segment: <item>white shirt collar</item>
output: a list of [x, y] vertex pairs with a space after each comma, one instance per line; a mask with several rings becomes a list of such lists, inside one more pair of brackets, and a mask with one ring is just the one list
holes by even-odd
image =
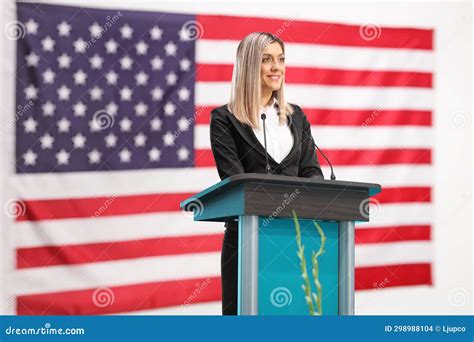
[[[270, 126], [278, 126], [279, 124], [279, 113], [278, 102], [276, 98], [273, 98], [273, 103], [270, 105], [265, 106], [260, 108], [260, 112], [266, 114], [266, 124]], [[262, 128], [262, 120], [259, 116], [259, 120]]]
[[261, 109], [265, 109], [270, 107], [274, 107], [278, 108], [278, 102], [276, 98], [277, 97], [273, 97], [273, 103], [272, 101], [271, 105], [269, 105], [261, 107]]

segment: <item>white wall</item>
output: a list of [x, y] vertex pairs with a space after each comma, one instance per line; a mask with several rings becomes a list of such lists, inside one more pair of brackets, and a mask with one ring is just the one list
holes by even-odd
[[[11, 249], [12, 244], [10, 239], [13, 235], [8, 232], [11, 227], [10, 220], [12, 219], [5, 214], [5, 206], [13, 197], [10, 192], [6, 175], [11, 174], [14, 170], [14, 160], [8, 160], [9, 156], [13, 156], [13, 146], [10, 142], [14, 140], [11, 131], [8, 127], [12, 127], [11, 122], [6, 120], [7, 115], [0, 115], [0, 214], [0, 314], [14, 314], [14, 301], [6, 294], [7, 275], [11, 274], [14, 268], [14, 256]], [[14, 83], [16, 72], [14, 63], [5, 62], [14, 58], [14, 50], [16, 41], [8, 39], [4, 33], [6, 25], [15, 19], [15, 8], [13, 0], [1, 1], [1, 24], [0, 47], [1, 64], [0, 68], [0, 101], [2, 114], [9, 113], [16, 113], [15, 106], [15, 100]]]
[[436, 213], [433, 237], [435, 245], [434, 287], [397, 288], [359, 292], [356, 297], [356, 313], [364, 314], [472, 314], [473, 261], [472, 256], [472, 209], [474, 192], [472, 182], [472, 82], [472, 6], [469, 1], [437, 3], [424, 1], [419, 3], [401, 2], [333, 2], [277, 2], [251, 1], [230, 2], [200, 0], [195, 2], [131, 1], [64, 0], [40, 2], [84, 6], [195, 13], [267, 16], [361, 24], [374, 23], [384, 26], [405, 26], [435, 29], [435, 111], [434, 122], [436, 134], [436, 147], [434, 153], [435, 177], [435, 191], [433, 195]]

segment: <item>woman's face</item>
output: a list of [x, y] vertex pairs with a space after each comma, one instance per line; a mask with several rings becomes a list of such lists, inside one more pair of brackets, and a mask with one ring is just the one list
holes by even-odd
[[266, 92], [268, 90], [275, 91], [280, 89], [283, 81], [283, 77], [285, 73], [285, 59], [282, 48], [278, 42], [275, 42], [268, 44], [263, 53], [260, 70], [261, 74], [261, 78], [262, 92]]

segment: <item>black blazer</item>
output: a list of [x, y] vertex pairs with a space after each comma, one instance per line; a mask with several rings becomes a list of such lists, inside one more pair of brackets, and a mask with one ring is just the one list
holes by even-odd
[[[235, 117], [224, 105], [211, 111], [210, 134], [211, 146], [219, 175], [222, 180], [233, 175], [244, 173], [266, 173], [266, 164], [265, 149], [255, 135], [251, 127], [241, 123]], [[292, 104], [294, 112], [288, 119], [288, 124], [292, 132], [294, 143], [290, 152], [281, 163], [277, 163], [270, 155], [268, 156], [272, 174], [310, 178], [314, 177], [323, 179], [323, 174], [318, 161], [310, 128], [310, 124], [299, 106]]]
[[[220, 178], [224, 179], [230, 176], [243, 173], [266, 173], [266, 159], [264, 147], [255, 135], [251, 127], [240, 122], [235, 117], [224, 105], [211, 111], [210, 133], [211, 147]], [[310, 124], [305, 115], [299, 106], [292, 104], [294, 112], [288, 119], [288, 124], [292, 132], [294, 142], [290, 153], [278, 164], [270, 155], [268, 156], [272, 174], [323, 179], [323, 174], [315, 150], [314, 142], [311, 133]], [[233, 231], [237, 226], [233, 225]]]

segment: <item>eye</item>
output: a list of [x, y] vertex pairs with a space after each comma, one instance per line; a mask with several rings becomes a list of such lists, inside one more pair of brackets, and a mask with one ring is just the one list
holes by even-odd
[[268, 57], [264, 57], [262, 60], [262, 62], [269, 62], [270, 60], [270, 58]]
[[284, 57], [280, 57], [280, 62], [284, 63], [285, 62], [285, 58]]

